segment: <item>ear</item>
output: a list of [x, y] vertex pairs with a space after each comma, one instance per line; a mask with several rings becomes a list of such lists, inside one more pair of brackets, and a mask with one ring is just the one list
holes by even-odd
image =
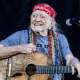
[[55, 22], [55, 20], [53, 18], [49, 27], [49, 30], [54, 26]]

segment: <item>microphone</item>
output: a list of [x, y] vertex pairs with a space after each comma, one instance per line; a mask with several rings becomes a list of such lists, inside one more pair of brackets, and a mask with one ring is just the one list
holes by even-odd
[[80, 23], [80, 15], [78, 16], [77, 16], [71, 19], [67, 19], [66, 21], [66, 25], [70, 26], [74, 23], [76, 22]]

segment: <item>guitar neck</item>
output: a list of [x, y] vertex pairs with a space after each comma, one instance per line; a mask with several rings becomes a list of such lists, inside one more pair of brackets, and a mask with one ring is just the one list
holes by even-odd
[[13, 75], [14, 73], [25, 72], [25, 74], [28, 74], [26, 75], [31, 76], [35, 74], [51, 74], [56, 73], [54, 74], [59, 73], [72, 73], [72, 69], [71, 66], [42, 66], [41, 64], [41, 66], [33, 64], [29, 64], [25, 66], [24, 71], [23, 69], [21, 70], [22, 69], [13, 70]]
[[59, 73], [71, 73], [72, 71], [71, 66], [36, 66], [36, 70], [35, 74], [46, 74]]

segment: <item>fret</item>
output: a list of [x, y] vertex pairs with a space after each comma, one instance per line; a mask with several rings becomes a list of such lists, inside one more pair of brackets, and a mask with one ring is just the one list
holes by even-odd
[[58, 74], [60, 72], [61, 68], [59, 65], [59, 69]]
[[47, 73], [49, 73], [49, 69], [50, 69], [48, 65], [47, 69]]
[[70, 67], [71, 66], [67, 66], [67, 72], [71, 71], [70, 70], [69, 71]]
[[46, 73], [46, 67], [44, 66], [43, 65], [44, 73]]
[[52, 72], [55, 72], [55, 68], [52, 66], [51, 65], [52, 69]]
[[40, 66], [38, 66], [38, 73], [40, 73]]
[[43, 73], [45, 73], [45, 67], [43, 65], [42, 68], [41, 68]]
[[67, 67], [64, 66], [64, 70], [63, 71], [64, 73], [67, 72]]
[[64, 69], [64, 73], [68, 72], [68, 70], [66, 69], [68, 69], [67, 65]]
[[36, 74], [40, 73], [39, 72], [39, 66], [36, 66]]
[[45, 73], [48, 73], [46, 71], [46, 67], [44, 66]]
[[57, 72], [57, 66], [55, 66], [56, 74]]
[[53, 67], [51, 66], [49, 66], [48, 70], [49, 68], [49, 72], [47, 73], [53, 73]]
[[47, 70], [48, 74], [49, 72], [50, 65]]
[[68, 68], [68, 73], [69, 71], [69, 66]]
[[42, 70], [43, 66], [41, 67], [40, 65], [40, 73], [42, 73]]
[[59, 67], [60, 66], [56, 66], [57, 70], [56, 73], [59, 73], [60, 72]]
[[51, 72], [52, 74], [53, 70], [52, 66], [49, 66], [49, 72], [50, 70], [49, 74]]
[[43, 73], [46, 73], [45, 70], [46, 72], [45, 67], [46, 66], [42, 66], [42, 68], [41, 68]]
[[52, 72], [54, 73], [54, 67], [50, 67], [52, 68]]
[[70, 71], [70, 67], [68, 66], [67, 65], [68, 69], [68, 73]]
[[44, 66], [43, 65], [45, 72], [46, 74], [46, 67]]
[[39, 67], [39, 71], [38, 71], [41, 75], [40, 65]]
[[48, 73], [48, 67], [50, 66], [46, 67], [48, 66], [45, 66], [45, 72]]
[[72, 69], [69, 65], [69, 72], [72, 72]]
[[61, 74], [63, 71], [63, 67], [62, 65], [62, 69]]

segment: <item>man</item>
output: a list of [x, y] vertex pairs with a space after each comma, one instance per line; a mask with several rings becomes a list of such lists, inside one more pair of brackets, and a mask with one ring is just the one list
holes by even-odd
[[[78, 72], [78, 76], [80, 79], [80, 63], [78, 59], [74, 57], [72, 53], [69, 48], [69, 45], [65, 36], [57, 32], [56, 32], [55, 28], [56, 28], [55, 16], [56, 14], [54, 10], [55, 9], [52, 9], [49, 5], [45, 4], [38, 4], [34, 6], [33, 11], [31, 17], [31, 21], [30, 30], [25, 30], [19, 31], [13, 34], [4, 40], [3, 39], [0, 43], [0, 59], [9, 57], [20, 53], [29, 54], [30, 54], [36, 51], [39, 52], [44, 52], [42, 53], [46, 54], [52, 58], [53, 62], [54, 65], [58, 65], [60, 64], [60, 60], [59, 57], [61, 58], [60, 54], [61, 56], [62, 54], [62, 59], [63, 57], [66, 61], [66, 65], [68, 65], [72, 66], [72, 74], [76, 73], [75, 72], [75, 70], [76, 68]], [[59, 74], [54, 74], [53, 76], [53, 80], [61, 80], [61, 75]], [[60, 53], [61, 50], [61, 55]], [[59, 41], [59, 45], [58, 43]]]

